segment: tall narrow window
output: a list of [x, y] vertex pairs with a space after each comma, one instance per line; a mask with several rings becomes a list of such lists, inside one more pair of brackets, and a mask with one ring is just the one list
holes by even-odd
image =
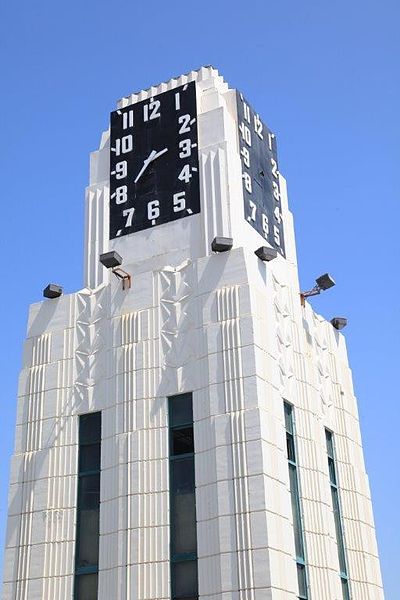
[[348, 573], [345, 547], [341, 513], [338, 486], [338, 480], [336, 470], [336, 463], [333, 433], [327, 429], [325, 430], [326, 438], [326, 443], [328, 459], [328, 466], [334, 517], [336, 534], [338, 553], [340, 573], [343, 600], [350, 600], [349, 578]]
[[79, 422], [79, 450], [77, 520], [75, 557], [75, 575], [74, 600], [97, 600], [98, 594], [99, 529], [100, 491], [101, 424], [101, 412], [80, 415]]
[[198, 600], [197, 551], [195, 483], [192, 393], [169, 397], [169, 436], [170, 458], [170, 519], [171, 537], [170, 541], [171, 559], [171, 574], [172, 600]]
[[298, 583], [299, 594], [298, 598], [302, 600], [308, 600], [308, 582], [306, 564], [305, 547], [303, 529], [301, 506], [300, 502], [299, 485], [297, 466], [296, 447], [294, 433], [294, 423], [293, 408], [290, 404], [285, 402], [284, 405], [286, 436], [290, 487], [293, 521]]

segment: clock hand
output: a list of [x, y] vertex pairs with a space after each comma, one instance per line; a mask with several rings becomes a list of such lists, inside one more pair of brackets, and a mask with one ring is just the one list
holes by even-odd
[[140, 178], [150, 163], [154, 161], [154, 160], [168, 151], [168, 148], [165, 148], [157, 153], [154, 149], [150, 154], [149, 157], [145, 160], [142, 168], [138, 174], [134, 181], [134, 183], [138, 183], [137, 182]]
[[164, 149], [158, 152], [153, 156], [151, 160], [154, 161], [154, 160], [168, 151], [168, 148], [164, 148]]
[[153, 150], [152, 151], [148, 157], [149, 158], [145, 159], [142, 167], [134, 181], [134, 183], [138, 183], [137, 182], [140, 178], [146, 169], [147, 167], [153, 159], [156, 154], [156, 152], [157, 151]]

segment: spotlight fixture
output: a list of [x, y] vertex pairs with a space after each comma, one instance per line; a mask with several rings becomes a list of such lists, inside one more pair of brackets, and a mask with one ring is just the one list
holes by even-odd
[[233, 240], [232, 238], [222, 237], [218, 237], [218, 236], [213, 239], [211, 246], [211, 248], [213, 252], [225, 252], [231, 250], [233, 246]]
[[100, 255], [100, 259], [101, 264], [107, 268], [112, 268], [119, 267], [122, 263], [122, 257], [115, 251], [110, 251]]
[[264, 262], [268, 262], [276, 258], [277, 256], [277, 250], [273, 248], [265, 246], [262, 246], [256, 250], [255, 253], [258, 258]]
[[305, 298], [312, 297], [310, 296], [319, 295], [323, 291], [327, 290], [335, 285], [335, 281], [327, 272], [316, 279], [316, 285], [310, 290], [300, 293], [302, 307], [305, 305]]
[[52, 299], [57, 298], [61, 296], [63, 292], [62, 287], [56, 284], [48, 284], [44, 290], [43, 291], [43, 296], [46, 298]]
[[122, 281], [122, 286], [123, 290], [131, 288], [131, 275], [122, 269], [120, 266], [122, 263], [122, 257], [115, 251], [110, 251], [105, 253], [101, 254], [99, 259], [102, 265], [108, 269], [112, 269], [112, 273], [118, 278]]
[[334, 286], [336, 282], [332, 279], [328, 273], [327, 273], [323, 275], [322, 275], [316, 279], [316, 283], [320, 290], [326, 290]]
[[347, 324], [347, 319], [343, 317], [335, 317], [331, 319], [331, 323], [335, 329], [340, 330], [344, 328]]

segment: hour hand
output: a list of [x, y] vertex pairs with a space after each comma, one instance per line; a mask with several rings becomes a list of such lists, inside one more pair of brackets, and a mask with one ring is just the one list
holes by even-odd
[[138, 181], [146, 169], [147, 167], [154, 158], [157, 153], [155, 150], [152, 150], [152, 151], [148, 157], [149, 158], [145, 159], [142, 167], [135, 179], [134, 182], [135, 184]]

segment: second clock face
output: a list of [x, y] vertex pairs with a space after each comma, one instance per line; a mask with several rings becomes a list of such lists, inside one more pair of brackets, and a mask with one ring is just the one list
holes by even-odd
[[111, 113], [110, 168], [110, 239], [115, 238], [200, 212], [200, 206], [196, 96], [195, 82], [168, 91]]
[[272, 247], [276, 248], [281, 255], [285, 257], [284, 235], [282, 218], [276, 143], [275, 135], [270, 131], [245, 99], [242, 94], [237, 93], [238, 131], [239, 147], [241, 158], [245, 217], [248, 223], [257, 230]]

